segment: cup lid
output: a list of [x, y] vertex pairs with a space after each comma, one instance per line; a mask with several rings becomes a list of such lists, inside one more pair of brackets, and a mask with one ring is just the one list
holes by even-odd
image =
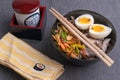
[[39, 0], [14, 0], [12, 6], [15, 12], [16, 11], [18, 13], [24, 14], [28, 14], [33, 12], [39, 8], [39, 4], [40, 4]]

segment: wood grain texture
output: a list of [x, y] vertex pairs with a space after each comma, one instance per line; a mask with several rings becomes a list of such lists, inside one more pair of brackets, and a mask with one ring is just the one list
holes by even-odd
[[[65, 70], [64, 74], [57, 80], [119, 80], [120, 78], [119, 73], [120, 75], [120, 47], [119, 49], [120, 44], [119, 39], [120, 41], [120, 33], [119, 35], [120, 27], [120, 15], [119, 17], [120, 11], [120, 0], [41, 0], [41, 5], [43, 5], [47, 7], [46, 14], [46, 25], [44, 25], [43, 38], [43, 40], [41, 41], [30, 40], [24, 39], [25, 41], [38, 50], [42, 52], [46, 55], [55, 60], [61, 63], [65, 66]], [[55, 19], [54, 16], [47, 10], [51, 7], [53, 7], [63, 14], [73, 10], [78, 10], [82, 9], [95, 11], [95, 12], [99, 13], [109, 19], [113, 24], [116, 30], [117, 34], [117, 40], [116, 44], [114, 48], [109, 54], [109, 56], [113, 58], [115, 62], [113, 66], [109, 68], [101, 61], [98, 62], [90, 66], [82, 67], [75, 66], [70, 64], [66, 61], [64, 59], [61, 55], [58, 54], [57, 50], [55, 50], [50, 41], [50, 32], [53, 22], [54, 24]], [[13, 0], [0, 0], [0, 38], [6, 33], [10, 30], [10, 21], [14, 12], [11, 5]], [[0, 66], [0, 80], [24, 80], [22, 77], [13, 71], [3, 66]]]

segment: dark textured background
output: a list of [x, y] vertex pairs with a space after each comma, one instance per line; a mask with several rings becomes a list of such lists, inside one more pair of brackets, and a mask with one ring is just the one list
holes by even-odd
[[[58, 80], [120, 80], [120, 56], [119, 52], [120, 48], [119, 46], [120, 44], [119, 39], [120, 41], [120, 33], [119, 35], [120, 27], [120, 0], [41, 0], [41, 5], [43, 5], [47, 7], [46, 14], [46, 25], [42, 26], [44, 27], [43, 36], [43, 40], [41, 41], [30, 40], [24, 39], [23, 40], [30, 44], [33, 47], [47, 55], [51, 58], [63, 64], [65, 68], [65, 72], [64, 73]], [[109, 54], [109, 56], [113, 58], [115, 60], [115, 64], [111, 67], [109, 68], [101, 61], [98, 62], [90, 66], [84, 67], [80, 67], [74, 66], [70, 64], [61, 57], [58, 53], [52, 46], [50, 42], [50, 31], [51, 27], [55, 20], [55, 18], [50, 13], [48, 10], [51, 6], [55, 8], [63, 14], [73, 10], [85, 9], [94, 11], [101, 14], [102, 15], [109, 19], [113, 24], [117, 32], [117, 40], [116, 44], [114, 48]], [[14, 12], [11, 5], [13, 0], [0, 0], [0, 37], [1, 37], [10, 30], [10, 21]], [[15, 72], [3, 66], [0, 66], [0, 80], [23, 80], [23, 78]]]

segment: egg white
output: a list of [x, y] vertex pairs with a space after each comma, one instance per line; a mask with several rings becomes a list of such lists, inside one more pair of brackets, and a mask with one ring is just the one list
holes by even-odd
[[[75, 19], [75, 25], [81, 30], [87, 30], [90, 26], [94, 24], [94, 19], [92, 15], [88, 14], [84, 14], [82, 15], [81, 15]], [[90, 22], [85, 24], [82, 24], [78, 22], [79, 21], [77, 20], [81, 18], [89, 18], [90, 20]]]
[[[111, 33], [112, 29], [111, 28], [101, 24], [94, 24], [94, 25], [90, 27], [89, 31], [89, 35], [94, 38], [97, 39], [103, 39], [109, 35]], [[100, 32], [96, 32], [91, 28], [94, 26], [98, 26], [96, 25], [101, 26], [104, 28], [104, 31]]]

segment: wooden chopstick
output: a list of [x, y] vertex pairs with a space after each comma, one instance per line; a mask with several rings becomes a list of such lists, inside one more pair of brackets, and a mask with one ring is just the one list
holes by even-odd
[[[71, 24], [69, 21], [68, 22], [66, 18], [65, 18], [58, 12], [53, 8], [49, 9], [52, 14], [56, 17], [57, 17], [58, 20], [64, 25], [65, 25], [65, 26], [72, 34], [73, 32], [73, 36], [74, 35], [78, 38], [87, 46], [101, 59], [102, 59], [104, 63], [105, 63], [110, 67], [114, 62], [111, 58], [111, 61], [109, 60], [110, 58], [106, 57], [108, 58], [107, 60], [105, 56], [104, 58], [104, 56], [100, 54], [100, 50], [98, 53], [98, 50], [95, 48], [94, 50], [94, 45], [93, 47], [91, 46], [91, 42], [89, 43], [88, 41], [90, 40], [86, 41], [85, 42], [86, 38], [85, 40], [84, 38], [80, 36], [80, 33], [79, 35], [77, 30], [72, 28], [71, 25]], [[93, 45], [95, 44], [92, 44], [92, 46]], [[58, 15], [58, 13], [59, 13], [59, 14]], [[72, 26], [73, 26], [74, 25], [72, 25]], [[83, 35], [83, 34], [82, 33], [82, 35]], [[86, 37], [86, 36], [85, 35], [85, 37]], [[103, 53], [102, 52], [102, 54], [103, 54]], [[104, 52], [104, 54], [105, 54], [105, 53]], [[107, 56], [107, 55], [106, 54], [106, 56]]]
[[79, 30], [72, 24], [65, 18], [62, 16], [64, 15], [62, 15], [57, 11], [53, 8], [51, 6], [51, 10], [52, 10], [58, 15], [68, 24], [69, 24], [70, 27], [74, 30], [83, 38], [91, 45], [96, 49], [97, 49], [100, 54], [101, 52], [101, 55], [107, 59], [112, 65], [114, 62], [109, 56], [107, 56], [105, 52], [104, 52], [94, 44], [90, 42], [90, 40]]

